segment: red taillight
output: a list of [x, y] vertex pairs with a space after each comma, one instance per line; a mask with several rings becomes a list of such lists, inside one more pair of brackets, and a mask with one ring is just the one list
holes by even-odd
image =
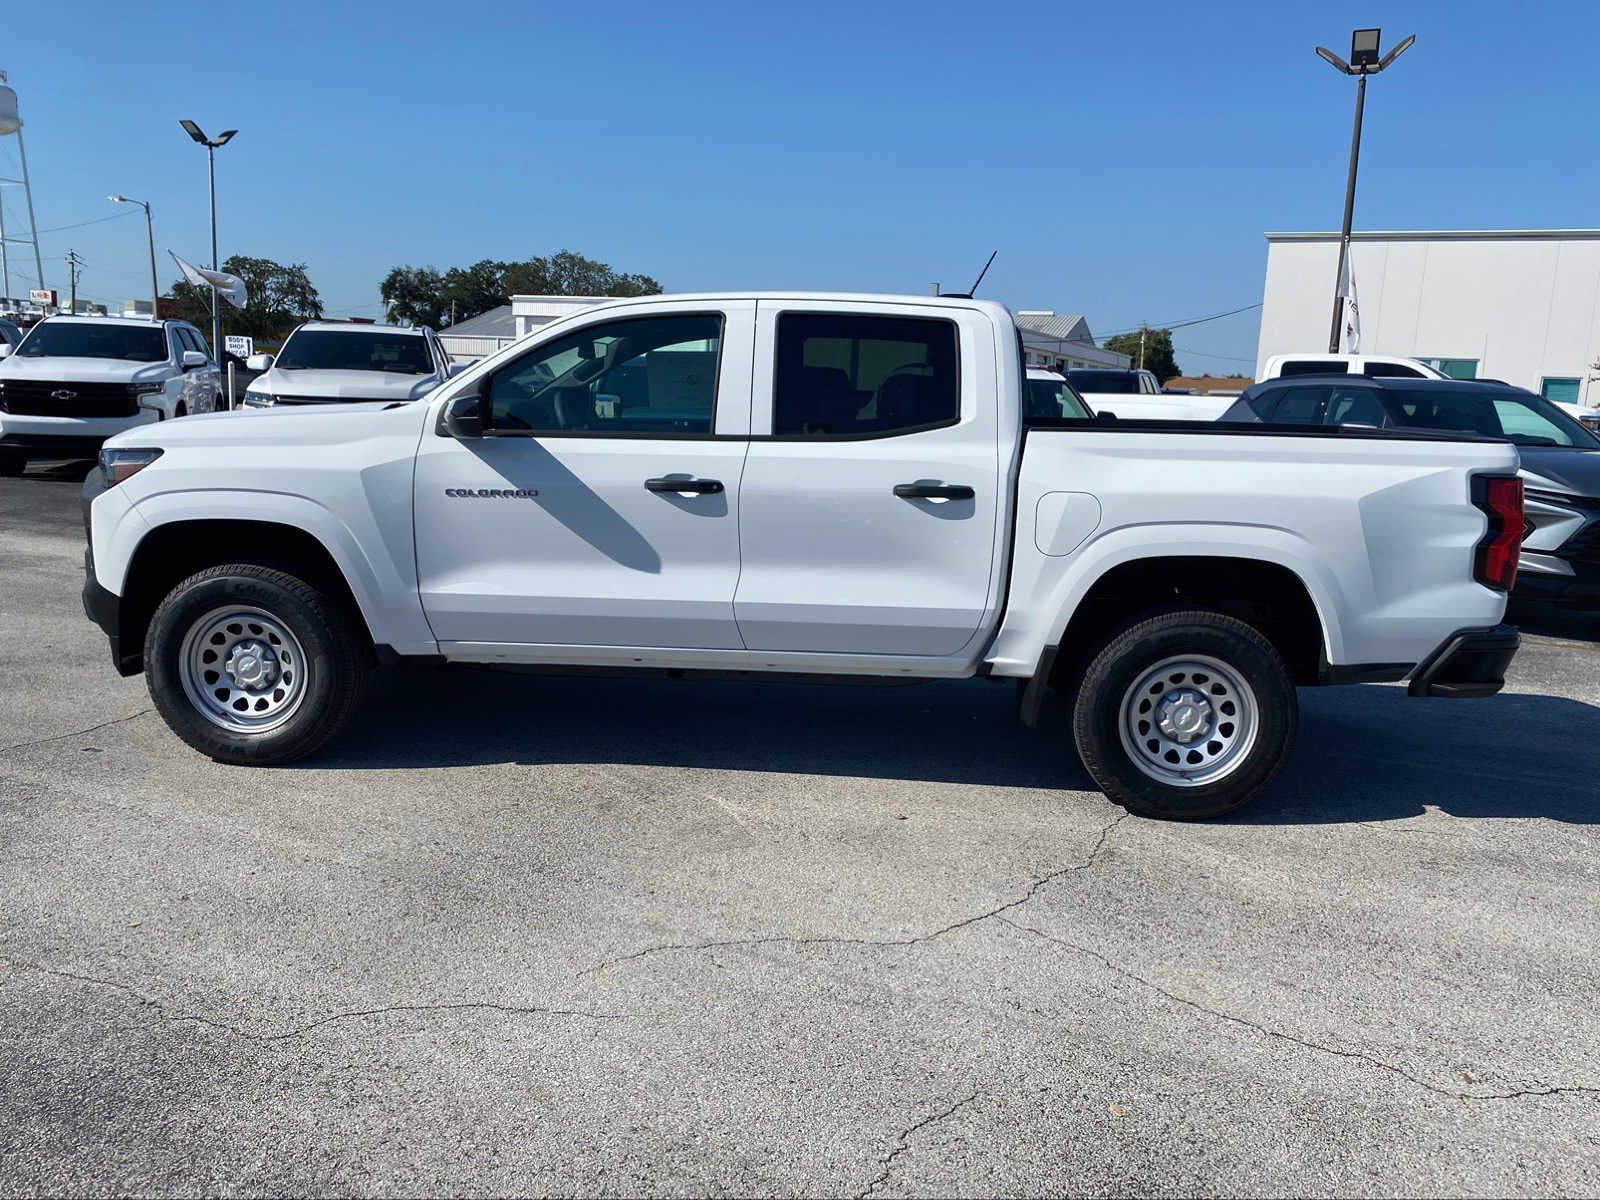
[[1524, 488], [1519, 477], [1474, 476], [1473, 481], [1473, 503], [1488, 516], [1488, 531], [1476, 548], [1474, 575], [1478, 581], [1498, 590], [1510, 590], [1515, 581], [1524, 526]]

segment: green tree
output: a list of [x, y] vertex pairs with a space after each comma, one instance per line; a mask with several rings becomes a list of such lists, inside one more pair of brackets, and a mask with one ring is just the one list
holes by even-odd
[[1181, 375], [1182, 371], [1176, 361], [1169, 329], [1147, 329], [1143, 331], [1117, 335], [1105, 340], [1104, 349], [1128, 355], [1132, 366], [1137, 369], [1141, 364], [1141, 337], [1143, 337], [1142, 364], [1144, 369], [1151, 371], [1162, 382]]
[[[247, 287], [247, 306], [240, 311], [224, 300], [221, 304], [222, 325], [225, 333], [243, 334], [262, 341], [282, 340], [297, 324], [323, 316], [323, 304], [302, 263], [285, 266], [272, 260], [235, 255], [221, 264], [222, 271], [242, 277]], [[209, 334], [211, 323], [211, 288], [191, 285], [186, 279], [173, 282], [169, 294], [179, 316]]]
[[484, 259], [468, 267], [453, 267], [441, 273], [436, 267], [394, 267], [381, 283], [380, 293], [389, 304], [390, 319], [443, 328], [509, 303], [512, 296], [520, 294], [541, 295], [634, 296], [658, 294], [663, 290], [659, 281], [645, 275], [616, 272], [611, 266], [563, 249], [550, 256], [534, 256], [516, 263]]
[[380, 289], [381, 298], [388, 304], [388, 317], [392, 321], [439, 328], [443, 323], [442, 316], [448, 310], [442, 301], [443, 279], [438, 271], [431, 267], [398, 266], [392, 269], [382, 282]]

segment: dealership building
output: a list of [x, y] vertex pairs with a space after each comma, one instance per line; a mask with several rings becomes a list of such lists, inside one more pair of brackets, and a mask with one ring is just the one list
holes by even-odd
[[[1600, 407], [1600, 385], [1594, 365], [1600, 357], [1600, 230], [1505, 230], [1353, 233], [1350, 254], [1359, 319], [1361, 353], [1404, 356], [1428, 361], [1453, 377], [1495, 379], [1532, 390], [1554, 400]], [[1270, 356], [1327, 349], [1338, 264], [1338, 233], [1270, 233], [1259, 342], [1257, 378]]]

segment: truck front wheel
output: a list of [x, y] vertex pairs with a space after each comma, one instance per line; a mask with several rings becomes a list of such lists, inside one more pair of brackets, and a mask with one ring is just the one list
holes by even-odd
[[1286, 665], [1271, 643], [1251, 626], [1219, 612], [1194, 610], [1165, 613], [1133, 624], [1110, 639], [1087, 666], [1071, 717], [1076, 745], [1087, 771], [1112, 800], [1139, 814], [1167, 819], [1196, 820], [1220, 816], [1241, 809], [1268, 787], [1287, 761], [1297, 729], [1297, 697]]
[[371, 658], [358, 617], [326, 589], [288, 572], [261, 564], [241, 563], [211, 567], [180, 582], [158, 605], [146, 634], [144, 654], [149, 692], [169, 727], [190, 746], [223, 763], [271, 766], [312, 755], [341, 731], [359, 709]]

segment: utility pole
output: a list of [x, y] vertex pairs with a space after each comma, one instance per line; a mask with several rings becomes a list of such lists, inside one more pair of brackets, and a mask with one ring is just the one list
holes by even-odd
[[1145, 350], [1148, 328], [1147, 324], [1142, 323], [1141, 330], [1139, 356], [1138, 369], [1143, 370], [1145, 361]]
[[79, 268], [82, 264], [82, 260], [77, 257], [75, 250], [70, 249], [66, 259], [69, 266], [70, 288], [69, 313], [76, 314], [76, 290]]

